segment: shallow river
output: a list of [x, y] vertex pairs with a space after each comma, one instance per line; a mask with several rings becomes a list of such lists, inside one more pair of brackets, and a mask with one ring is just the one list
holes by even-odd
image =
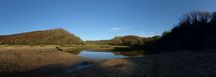
[[143, 56], [144, 55], [144, 51], [140, 50], [130, 51], [87, 51], [83, 50], [85, 51], [81, 51], [73, 53], [73, 54], [78, 55], [82, 57], [88, 58], [91, 59], [97, 59], [101, 60], [106, 59], [121, 58], [126, 58], [139, 56]]

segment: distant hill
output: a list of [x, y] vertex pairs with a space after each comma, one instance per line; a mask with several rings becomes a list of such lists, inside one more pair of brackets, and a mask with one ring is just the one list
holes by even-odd
[[40, 31], [36, 31], [23, 33], [8, 35], [1, 35], [0, 38], [0, 44], [3, 45], [77, 45], [84, 44], [84, 42], [78, 37], [73, 34], [72, 34], [65, 30], [60, 28], [56, 29], [46, 30]]
[[143, 44], [149, 40], [149, 38], [142, 37], [133, 35], [128, 35], [126, 36], [117, 36], [109, 40], [105, 40], [91, 41], [86, 41], [87, 44], [92, 44], [107, 45], [115, 45], [130, 46], [138, 46], [145, 45]]
[[143, 45], [147, 38], [134, 35], [129, 35], [125, 36], [117, 36], [112, 39], [111, 38], [112, 42], [111, 44], [116, 45], [121, 44], [119, 45], [132, 46], [136, 46], [134, 45], [138, 46]]

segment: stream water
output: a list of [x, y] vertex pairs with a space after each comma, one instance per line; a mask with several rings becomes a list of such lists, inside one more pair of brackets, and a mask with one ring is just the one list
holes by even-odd
[[128, 51], [88, 51], [82, 50], [84, 51], [75, 52], [72, 54], [78, 55], [82, 57], [88, 58], [91, 59], [96, 59], [101, 60], [106, 59], [121, 58], [126, 58], [139, 56], [143, 56], [144, 55], [144, 51], [140, 50]]

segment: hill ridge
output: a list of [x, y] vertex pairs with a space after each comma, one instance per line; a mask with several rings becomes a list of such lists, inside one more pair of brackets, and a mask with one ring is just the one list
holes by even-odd
[[15, 34], [5, 35], [0, 35], [0, 44], [3, 45], [7, 44], [8, 45], [69, 45], [73, 44], [78, 45], [83, 44], [83, 41], [77, 36], [67, 31], [62, 28], [54, 28], [56, 29], [42, 30], [27, 32], [19, 33]]

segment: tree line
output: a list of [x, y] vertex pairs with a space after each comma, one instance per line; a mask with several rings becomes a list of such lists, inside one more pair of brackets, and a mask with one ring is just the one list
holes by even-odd
[[169, 31], [166, 31], [166, 33], [162, 35], [162, 37], [161, 38], [154, 41], [152, 41], [145, 45], [145, 48], [153, 49], [154, 50], [158, 49], [163, 50], [192, 50], [211, 49], [215, 49], [216, 47], [216, 12], [211, 13], [206, 11], [193, 11], [189, 13], [183, 15], [178, 24], [178, 25]]

